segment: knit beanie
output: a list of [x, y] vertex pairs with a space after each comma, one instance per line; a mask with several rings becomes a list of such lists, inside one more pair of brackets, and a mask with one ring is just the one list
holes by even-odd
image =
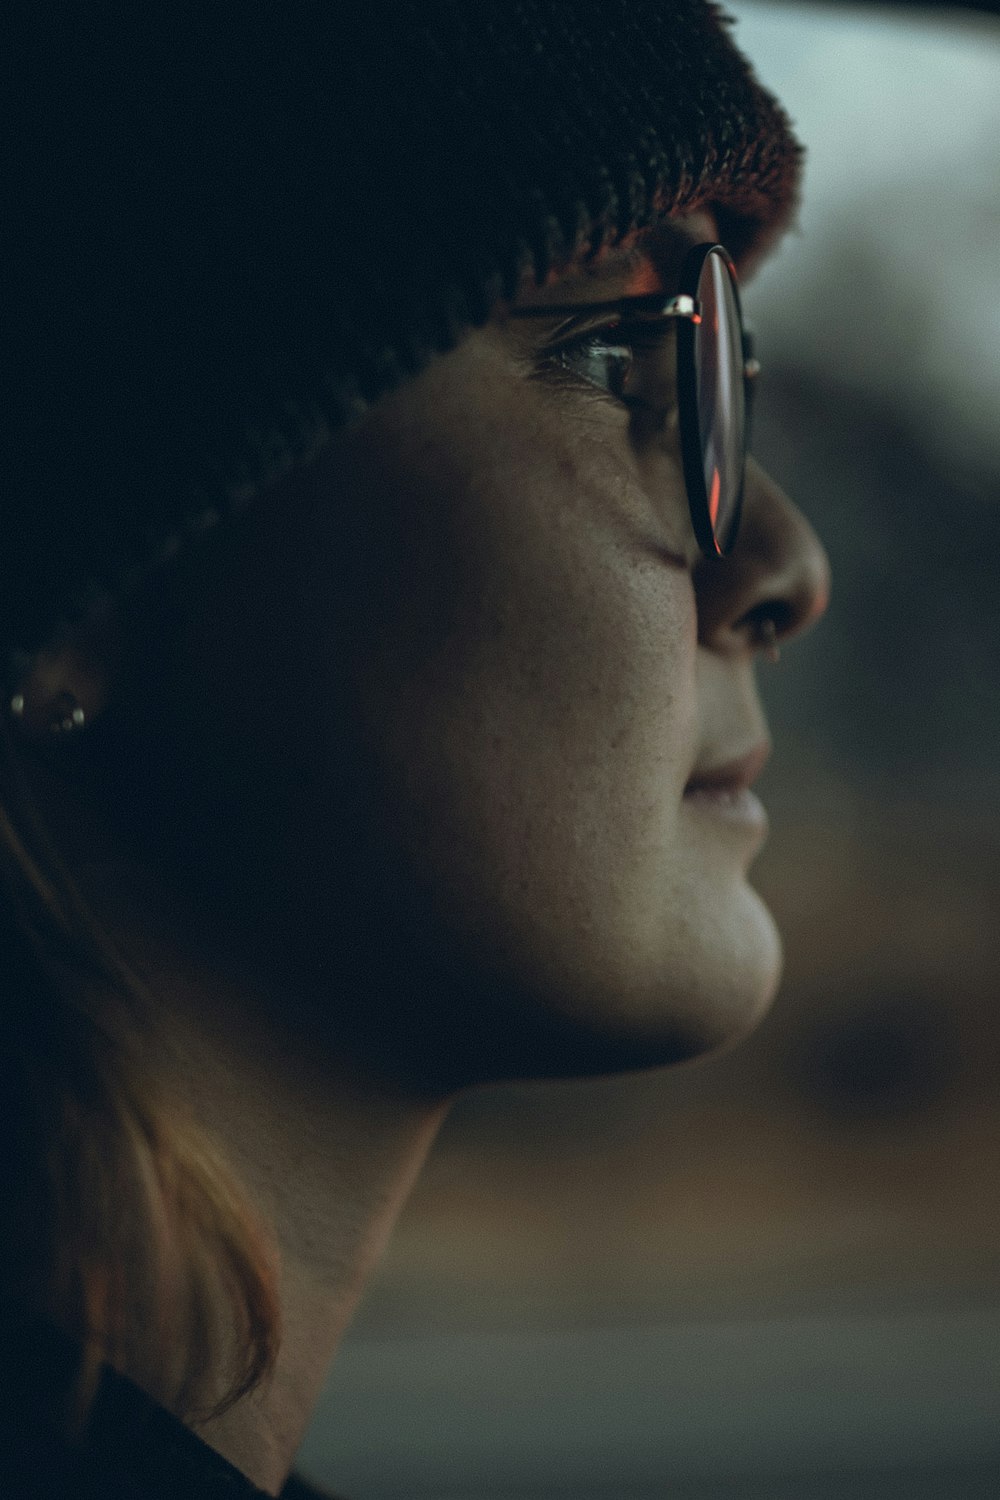
[[795, 210], [801, 152], [781, 108], [756, 80], [710, 0], [387, 0], [147, 1], [134, 5], [71, 4], [33, 6], [13, 55], [7, 220], [13, 252], [5, 258], [5, 379], [0, 554], [0, 661], [12, 666], [102, 599], [117, 597], [247, 503], [265, 503], [269, 484], [316, 453], [331, 433], [481, 324], [528, 272], [537, 284], [666, 216], [708, 207], [740, 269], [763, 254]]

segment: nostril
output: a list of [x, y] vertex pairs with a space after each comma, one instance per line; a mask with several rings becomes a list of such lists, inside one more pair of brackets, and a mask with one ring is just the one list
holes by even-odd
[[756, 605], [737, 620], [735, 627], [736, 631], [747, 631], [754, 642], [761, 642], [767, 640], [779, 640], [786, 635], [795, 627], [795, 610], [786, 602], [779, 599], [771, 599]]
[[748, 468], [748, 491], [740, 535], [731, 554], [719, 559], [705, 559], [701, 566], [696, 562], [692, 576], [697, 595], [700, 644], [724, 653], [783, 644], [810, 628], [826, 610], [830, 588], [829, 564], [824, 549], [811, 525], [782, 491], [752, 462]]

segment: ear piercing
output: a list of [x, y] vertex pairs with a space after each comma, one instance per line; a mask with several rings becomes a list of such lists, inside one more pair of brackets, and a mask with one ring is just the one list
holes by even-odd
[[[73, 695], [68, 692], [62, 692], [58, 697], [51, 717], [48, 722], [49, 732], [53, 735], [62, 736], [83, 728], [86, 723], [85, 711]], [[25, 701], [23, 693], [17, 693], [10, 699], [9, 710], [13, 719], [20, 721], [24, 721]]]

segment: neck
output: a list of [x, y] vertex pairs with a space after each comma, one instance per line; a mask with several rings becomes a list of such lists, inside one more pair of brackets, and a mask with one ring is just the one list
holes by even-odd
[[448, 1100], [417, 1098], [367, 1074], [311, 1037], [308, 1045], [281, 1021], [280, 996], [256, 993], [251, 976], [222, 972], [218, 963], [195, 959], [171, 938], [158, 909], [156, 923], [143, 919], [150, 906], [130, 874], [130, 900], [114, 891], [107, 869], [87, 883], [90, 903], [113, 914], [115, 935], [123, 953], [145, 983], [158, 1012], [164, 1082], [218, 1142], [279, 1251], [282, 1340], [272, 1377], [216, 1419], [192, 1426], [202, 1438], [268, 1493], [280, 1493], [346, 1328], [447, 1110]]

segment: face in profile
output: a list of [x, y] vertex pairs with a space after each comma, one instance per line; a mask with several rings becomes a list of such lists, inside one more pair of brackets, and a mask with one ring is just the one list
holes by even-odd
[[[740, 537], [729, 557], [706, 558], [693, 534], [675, 413], [630, 410], [593, 362], [554, 352], [552, 320], [510, 318], [505, 310], [376, 406], [246, 516], [237, 531], [175, 571], [170, 653], [133, 717], [150, 741], [126, 753], [156, 785], [131, 818], [197, 904], [276, 985], [321, 1046], [349, 1047], [435, 1087], [503, 1077], [603, 1072], [675, 1061], [732, 1043], [760, 1019], [779, 983], [780, 945], [774, 922], [748, 876], [767, 824], [748, 787], [769, 753], [769, 735], [753, 676], [765, 617], [787, 638], [823, 611], [828, 567], [814, 533], [786, 496], [750, 461]], [[600, 297], [666, 289], [684, 247], [715, 237], [711, 221], [697, 216], [641, 241], [601, 270]], [[599, 295], [580, 274], [523, 295], [528, 304]]]

